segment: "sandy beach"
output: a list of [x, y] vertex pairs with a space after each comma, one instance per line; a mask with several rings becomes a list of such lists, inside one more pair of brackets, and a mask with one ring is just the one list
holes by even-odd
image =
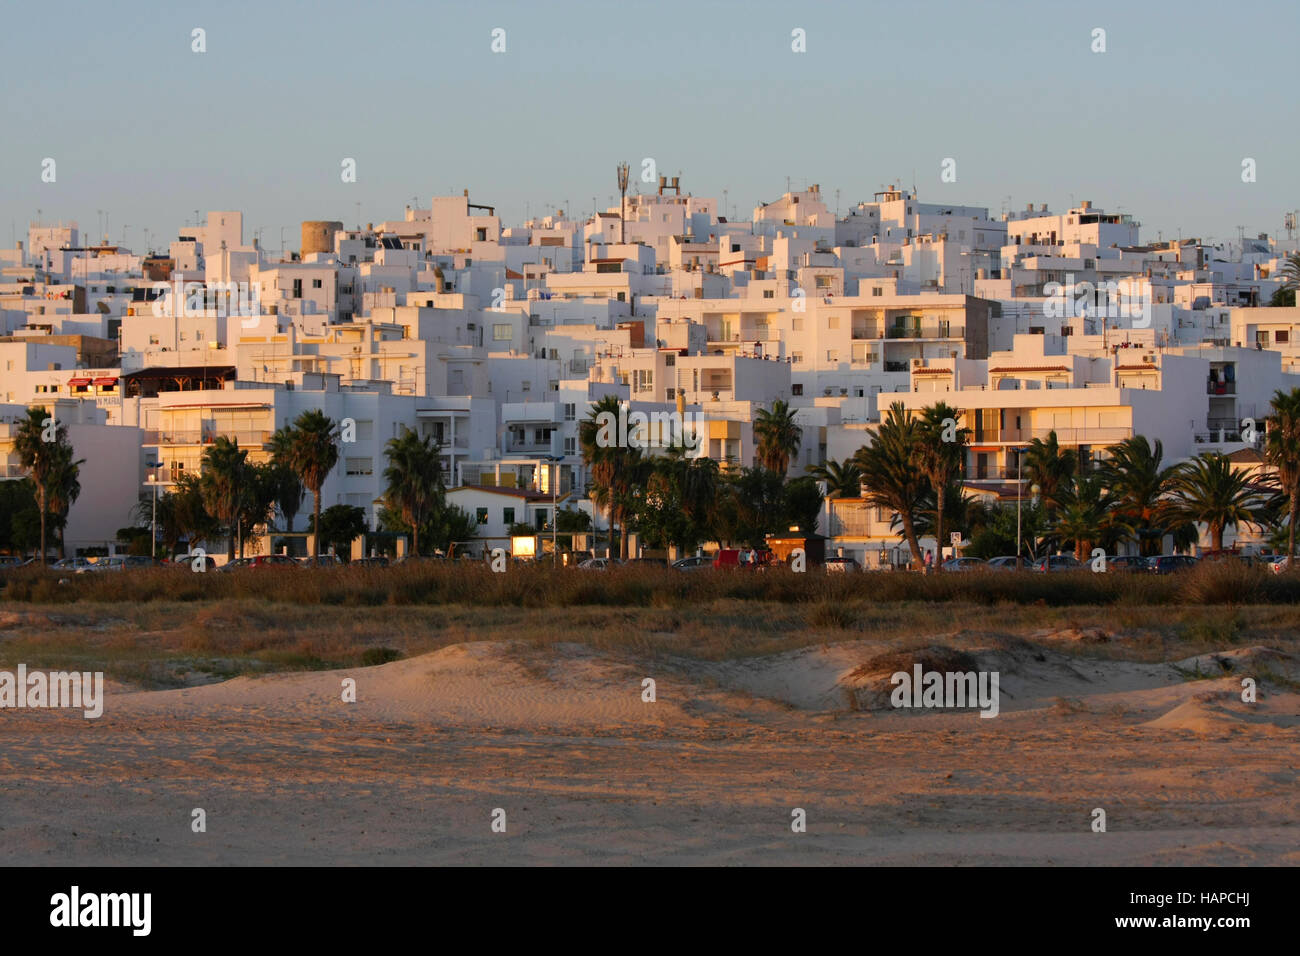
[[[1079, 643], [1123, 641], [1075, 629], [1011, 641], [961, 633], [942, 636], [929, 648], [900, 652], [860, 639], [720, 662], [659, 655], [655, 661], [580, 643], [537, 645], [508, 641], [462, 643], [380, 666], [259, 676], [169, 690], [141, 690], [110, 681], [102, 719], [49, 711], [0, 711], [0, 858], [6, 865], [437, 864], [1300, 864], [1300, 696], [1294, 689], [1300, 661], [1287, 651], [1251, 646], [1158, 664], [1079, 654]], [[904, 658], [934, 662], [952, 654], [1001, 674], [1001, 712], [990, 720], [973, 711], [897, 710], [888, 703], [889, 674]], [[1259, 679], [1258, 703], [1241, 702], [1241, 678]], [[1092, 832], [1093, 808], [1106, 811], [1107, 833]], [[806, 811], [806, 832], [792, 832], [793, 809]], [[206, 813], [206, 833], [191, 830], [193, 809]], [[345, 678], [356, 681], [356, 702], [342, 701]], [[655, 702], [642, 700], [646, 677], [655, 680]], [[505, 833], [491, 827], [497, 809], [505, 811]]]

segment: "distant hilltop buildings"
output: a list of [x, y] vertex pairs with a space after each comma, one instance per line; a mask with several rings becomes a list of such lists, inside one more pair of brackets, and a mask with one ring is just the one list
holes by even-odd
[[[32, 223], [24, 243], [0, 252], [0, 478], [23, 476], [12, 443], [13, 423], [40, 404], [64, 425], [83, 465], [82, 493], [68, 517], [65, 550], [109, 546], [151, 493], [199, 470], [202, 453], [218, 435], [235, 437], [256, 461], [269, 456], [271, 434], [311, 408], [356, 425], [322, 491], [323, 503], [360, 506], [372, 522], [384, 485], [384, 445], [406, 428], [436, 440], [450, 493], [494, 536], [521, 522], [544, 526], [556, 505], [591, 509], [578, 425], [602, 397], [613, 396], [646, 416], [676, 411], [695, 423], [693, 455], [710, 456], [729, 468], [754, 463], [756, 413], [780, 398], [793, 406], [803, 438], [789, 474], [853, 454], [894, 401], [914, 411], [941, 399], [960, 410], [969, 435], [967, 485], [993, 498], [1016, 498], [1016, 449], [1055, 430], [1059, 442], [1092, 458], [1134, 433], [1161, 440], [1169, 462], [1212, 448], [1252, 459], [1260, 441], [1242, 420], [1264, 421], [1272, 392], [1300, 385], [1300, 309], [1280, 305], [1284, 263], [1297, 241], [1267, 236], [1211, 245], [1196, 239], [1144, 243], [1138, 221], [1084, 203], [1059, 213], [1041, 205], [990, 216], [987, 207], [925, 202], [908, 189], [890, 187], [836, 215], [816, 185], [759, 205], [742, 221], [663, 176], [657, 187], [579, 221], [557, 211], [512, 226], [470, 195], [440, 196], [394, 220], [348, 229], [340, 219], [303, 222], [299, 252], [279, 256], [246, 239], [242, 212], [214, 211], [147, 256], [84, 236], [75, 224]], [[898, 543], [887, 516], [846, 502], [825, 531], [849, 553]]]

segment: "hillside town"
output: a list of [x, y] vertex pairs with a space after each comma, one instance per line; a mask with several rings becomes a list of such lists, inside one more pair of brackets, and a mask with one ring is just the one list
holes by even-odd
[[[578, 219], [561, 209], [506, 225], [487, 194], [440, 195], [385, 222], [303, 221], [298, 250], [265, 248], [238, 211], [212, 211], [157, 248], [135, 250], [69, 223], [34, 222], [0, 262], [0, 552], [74, 561], [143, 554], [173, 560], [201, 549], [219, 565], [238, 557], [336, 553], [341, 559], [457, 553], [480, 558], [497, 547], [518, 556], [680, 557], [792, 538], [816, 542], [819, 557], [871, 569], [929, 565], [971, 553], [1157, 554], [1274, 551], [1288, 514], [1261, 517], [1280, 492], [1268, 446], [1279, 399], [1300, 386], [1300, 311], [1293, 301], [1300, 245], [1289, 213], [1278, 235], [1153, 240], [1136, 219], [1085, 201], [1063, 210], [952, 205], [895, 184], [841, 210], [818, 183], [788, 191], [737, 219], [716, 198], [694, 196], [680, 175], [639, 183], [620, 165], [617, 203]], [[1242, 509], [1109, 521], [1098, 502], [1116, 488], [1117, 461], [1163, 476], [1152, 502], [1190, 501], [1193, 482], [1234, 482]], [[888, 444], [911, 428], [930, 428], [948, 463], [899, 458], [913, 485], [889, 475]], [[65, 447], [62, 483], [35, 470], [31, 434], [43, 430], [47, 444]], [[242, 469], [266, 479], [260, 496], [221, 482]], [[329, 437], [321, 456], [302, 451], [307, 431]], [[620, 424], [612, 441], [596, 435], [601, 412]], [[731, 506], [718, 499], [721, 486], [736, 488]]]

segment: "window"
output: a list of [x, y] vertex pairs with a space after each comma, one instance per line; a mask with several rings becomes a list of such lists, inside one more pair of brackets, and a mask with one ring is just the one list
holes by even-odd
[[675, 360], [676, 356], [675, 353], [666, 353], [664, 359], [665, 357], [665, 367], [675, 367]]
[[819, 275], [815, 277], [815, 287], [819, 289], [826, 289], [831, 287], [831, 276], [825, 275]]
[[577, 439], [572, 437], [564, 438], [564, 455], [573, 455], [577, 453]]
[[883, 295], [883, 289], [877, 286], [872, 288], [872, 295], [878, 297]]
[[368, 476], [373, 474], [373, 459], [369, 458], [346, 458], [345, 463], [345, 473], [349, 476]]
[[804, 360], [803, 353], [800, 351], [791, 351], [791, 357], [793, 364], [802, 364]]
[[515, 523], [515, 507], [507, 507], [503, 509], [503, 523], [508, 527]]
[[1289, 343], [1289, 330], [1276, 330], [1274, 334], [1274, 342], [1277, 344], [1282, 344]]
[[763, 292], [763, 298], [767, 298], [769, 299], [774, 298], [774, 290], [769, 289], [765, 289]]
[[484, 242], [487, 241], [487, 228], [476, 228], [476, 241]]
[[833, 363], [838, 362], [839, 358], [839, 353], [837, 349], [828, 349], [826, 352], [826, 361]]
[[488, 509], [485, 507], [476, 508], [476, 519], [478, 524], [482, 525], [488, 523]]
[[572, 421], [576, 420], [576, 407], [575, 403], [564, 403], [564, 421]]
[[531, 380], [524, 380], [521, 385], [522, 391], [527, 392], [531, 390]]
[[508, 323], [498, 323], [493, 325], [493, 341], [510, 341], [513, 337], [513, 326]]
[[803, 396], [803, 385], [800, 383], [793, 383], [792, 386], [792, 396]]
[[312, 286], [314, 289], [318, 289], [322, 288], [322, 280], [318, 278], [312, 280]]
[[301, 279], [293, 279], [293, 287], [292, 298], [302, 298], [303, 285]]
[[643, 369], [636, 369], [634, 373], [635, 375], [635, 383], [634, 390], [638, 392], [645, 392], [652, 391], [653, 387], [653, 370]]

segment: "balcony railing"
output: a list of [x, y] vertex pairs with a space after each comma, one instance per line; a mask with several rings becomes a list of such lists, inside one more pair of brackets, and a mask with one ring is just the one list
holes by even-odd
[[144, 444], [169, 445], [210, 445], [219, 437], [226, 437], [243, 447], [265, 445], [270, 441], [272, 435], [271, 431], [239, 430], [230, 431], [218, 430], [173, 430], [162, 429], [155, 431], [146, 431]]
[[1236, 394], [1236, 382], [1216, 382], [1211, 380], [1207, 382], [1207, 394], [1212, 395], [1226, 395], [1230, 396]]

